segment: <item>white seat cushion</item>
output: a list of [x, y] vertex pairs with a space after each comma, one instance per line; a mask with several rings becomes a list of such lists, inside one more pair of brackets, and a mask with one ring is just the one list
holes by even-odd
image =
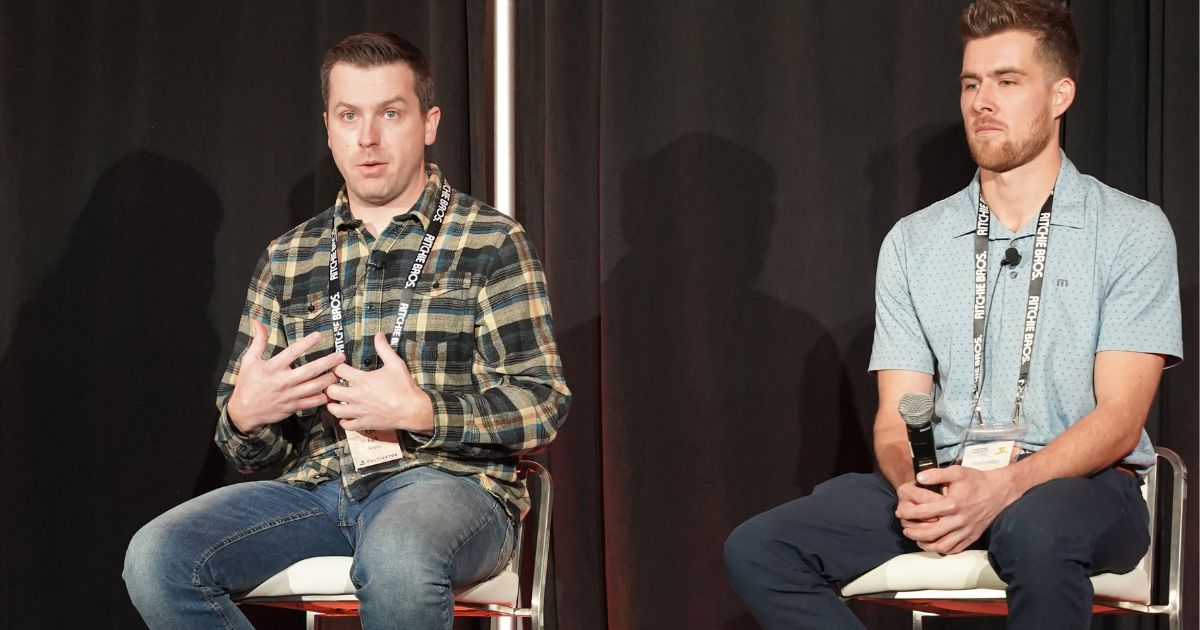
[[[968, 550], [958, 554], [945, 556], [930, 552], [920, 552], [901, 555], [888, 561], [844, 586], [841, 590], [843, 597], [880, 593], [898, 593], [897, 597], [914, 599], [921, 598], [988, 598], [1003, 597], [1006, 585], [991, 567], [984, 550]], [[1139, 567], [1126, 574], [1100, 574], [1091, 578], [1096, 596], [1138, 603], [1150, 603], [1149, 578]]]
[[[265, 597], [293, 597], [327, 595], [344, 599], [354, 594], [355, 588], [350, 578], [350, 569], [354, 558], [340, 556], [308, 558], [297, 562], [268, 579], [247, 595], [245, 599]], [[471, 587], [457, 594], [455, 601], [484, 604], [497, 604], [512, 607], [516, 605], [519, 592], [518, 575], [506, 570], [489, 580]]]

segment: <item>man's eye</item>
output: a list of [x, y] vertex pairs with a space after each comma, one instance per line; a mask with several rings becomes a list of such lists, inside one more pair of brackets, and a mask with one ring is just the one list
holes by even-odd
[[389, 119], [395, 119], [399, 118], [399, 113], [395, 110], [389, 110], [385, 112], [384, 116]]
[[341, 116], [342, 119], [348, 122], [352, 122], [356, 116], [354, 112], [344, 112]]

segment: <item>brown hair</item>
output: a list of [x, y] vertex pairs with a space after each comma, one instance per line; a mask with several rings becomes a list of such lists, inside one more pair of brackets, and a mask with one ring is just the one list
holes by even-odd
[[329, 90], [329, 78], [332, 67], [338, 63], [348, 63], [360, 68], [366, 68], [399, 62], [407, 65], [415, 75], [415, 87], [421, 113], [425, 113], [434, 105], [435, 89], [431, 66], [427, 58], [419, 48], [410, 42], [391, 33], [383, 32], [367, 32], [349, 36], [326, 51], [321, 68], [321, 89], [323, 101], [328, 108]]
[[1056, 0], [978, 0], [965, 9], [961, 17], [960, 30], [964, 44], [970, 41], [1010, 30], [1027, 31], [1036, 37], [1038, 56], [1051, 72], [1077, 80], [1081, 67], [1081, 53], [1079, 43], [1071, 21], [1070, 8]]

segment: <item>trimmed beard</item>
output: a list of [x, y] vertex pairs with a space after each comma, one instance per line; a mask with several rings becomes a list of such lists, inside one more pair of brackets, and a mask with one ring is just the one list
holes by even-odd
[[1006, 140], [997, 147], [989, 146], [993, 143], [977, 140], [969, 129], [967, 134], [969, 150], [976, 164], [983, 169], [997, 173], [1004, 173], [1030, 162], [1048, 146], [1053, 136], [1055, 122], [1048, 109], [1043, 115], [1032, 121], [1026, 135], [1016, 141]]

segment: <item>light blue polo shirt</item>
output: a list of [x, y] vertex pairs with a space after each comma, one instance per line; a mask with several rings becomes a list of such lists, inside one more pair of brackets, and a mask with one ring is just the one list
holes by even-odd
[[[1041, 309], [1023, 411], [1029, 430], [1021, 446], [1036, 451], [1095, 408], [1093, 377], [1095, 352], [1110, 350], [1166, 354], [1168, 367], [1182, 359], [1180, 300], [1174, 233], [1159, 207], [1127, 195], [1083, 174], [1063, 155], [1055, 192]], [[942, 463], [956, 459], [972, 413], [972, 312], [975, 215], [980, 191], [978, 174], [964, 191], [899, 220], [881, 246], [876, 279], [876, 324], [870, 371], [900, 369], [933, 374], [938, 455]], [[988, 314], [982, 410], [989, 423], [1007, 422], [1013, 414], [1036, 216], [1014, 234], [992, 215], [989, 253]], [[1123, 461], [1142, 470], [1156, 461], [1144, 430], [1137, 447]], [[1020, 252], [1022, 260], [1015, 269], [998, 265], [1010, 245]]]

